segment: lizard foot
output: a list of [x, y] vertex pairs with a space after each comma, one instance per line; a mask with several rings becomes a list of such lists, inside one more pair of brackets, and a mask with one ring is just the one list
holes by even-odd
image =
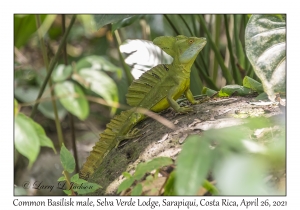
[[195, 100], [197, 101], [193, 104], [199, 104], [203, 103], [207, 101], [209, 101], [210, 97], [208, 96], [206, 96], [206, 97], [200, 100]]
[[141, 136], [143, 134], [139, 131], [141, 130], [137, 128], [134, 128], [125, 135], [119, 136], [117, 138], [117, 143], [115, 147], [116, 149], [119, 145], [119, 143], [123, 141], [123, 140], [136, 138]]
[[126, 139], [131, 139], [141, 136], [140, 129], [136, 128], [133, 129], [126, 134], [121, 136], [117, 136], [117, 139], [119, 142]]
[[177, 110], [176, 111], [180, 113], [186, 113], [194, 111], [193, 110], [193, 108], [191, 107], [181, 107]]

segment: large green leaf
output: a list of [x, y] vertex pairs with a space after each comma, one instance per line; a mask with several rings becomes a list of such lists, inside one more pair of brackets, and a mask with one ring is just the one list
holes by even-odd
[[252, 156], [248, 155], [228, 154], [225, 158], [217, 162], [216, 166], [213, 172], [214, 177], [218, 180], [217, 186], [220, 191], [222, 195], [268, 195], [268, 188], [265, 183], [263, 179], [264, 175], [266, 172], [266, 163], [261, 159], [256, 158]]
[[238, 85], [227, 85], [225, 86], [220, 90], [218, 95], [221, 97], [225, 97], [230, 96], [234, 93], [239, 94], [237, 95], [241, 96], [247, 95], [253, 92], [252, 90], [246, 87], [245, 87]]
[[135, 15], [128, 15], [130, 14], [124, 15], [126, 14], [118, 15], [114, 14], [110, 15], [111, 14], [103, 14], [99, 15], [94, 15], [94, 21], [95, 19], [97, 29], [99, 29], [103, 27], [103, 26], [108, 24], [117, 22], [117, 21], [130, 17]]
[[177, 162], [177, 168], [175, 182], [175, 190], [178, 195], [196, 195], [201, 186], [205, 179], [211, 166], [213, 159], [213, 152], [209, 147], [209, 143], [203, 139], [198, 136], [191, 136], [186, 139], [186, 143], [184, 144], [181, 152], [178, 157]]
[[[37, 97], [39, 92], [39, 88], [38, 87], [30, 86], [24, 87], [26, 86], [22, 87], [16, 87], [14, 93], [16, 98], [23, 102], [31, 102], [35, 101]], [[47, 117], [54, 120], [55, 118], [52, 102], [50, 100], [46, 100], [48, 101], [41, 102], [38, 107], [38, 110], [44, 114]], [[66, 116], [67, 112], [66, 110], [58, 100], [56, 100], [56, 103], [58, 114], [59, 119], [63, 119]], [[44, 92], [42, 98], [45, 98], [50, 97], [50, 91], [48, 87]]]
[[[37, 29], [36, 26], [35, 15], [14, 15], [14, 46], [16, 46], [18, 48], [24, 45], [31, 36]], [[41, 19], [42, 21], [45, 19], [46, 15], [41, 15]]]
[[243, 86], [251, 89], [258, 92], [258, 93], [262, 93], [263, 91], [263, 89], [262, 84], [251, 78], [247, 76], [245, 76], [243, 80]]
[[61, 103], [67, 110], [77, 117], [82, 120], [86, 119], [89, 113], [89, 105], [87, 100], [82, 90], [78, 85], [73, 82], [69, 81], [63, 81], [65, 82], [58, 83], [56, 84], [54, 89], [56, 94], [56, 96], [58, 96]]
[[142, 184], [140, 183], [136, 185], [133, 189], [131, 193], [131, 196], [137, 196], [142, 194]]
[[121, 78], [122, 71], [121, 68], [118, 67], [114, 65], [105, 58], [101, 56], [91, 55], [92, 56], [88, 56], [81, 59], [76, 63], [76, 70], [79, 70], [83, 68], [87, 68], [95, 70], [111, 72], [113, 72], [117, 74], [118, 78]]
[[121, 191], [125, 190], [131, 186], [135, 180], [135, 178], [133, 177], [126, 179], [119, 185], [117, 193], [121, 192]]
[[[120, 69], [112, 64], [104, 58], [99, 56], [89, 56], [83, 59], [82, 59], [77, 63], [76, 68], [76, 73], [72, 75], [72, 78], [78, 82], [86, 88], [91, 90], [97, 94], [102, 97], [107, 101], [118, 102], [118, 90], [116, 84], [113, 79], [108, 76], [104, 71], [117, 72], [120, 76]], [[112, 108], [112, 112], [115, 112], [116, 108]]]
[[247, 56], [249, 59], [253, 67], [255, 72], [262, 82], [264, 89], [264, 91], [268, 94], [270, 99], [274, 100], [276, 93], [286, 93], [285, 85], [286, 87], [286, 21], [284, 15], [252, 15], [248, 22], [245, 33], [245, 43]]
[[35, 128], [35, 125], [31, 122], [33, 122], [30, 118], [21, 113], [19, 113], [15, 118], [15, 146], [19, 153], [20, 153], [29, 159], [29, 167], [31, 166], [36, 159], [39, 153], [40, 149], [40, 143], [39, 136]]
[[144, 163], [141, 163], [137, 166], [136, 171], [133, 176], [136, 180], [137, 180], [141, 179], [147, 172], [151, 172], [153, 170], [158, 169], [161, 167], [172, 164], [173, 162], [171, 158], [167, 157], [158, 157], [154, 159], [153, 159], [148, 162]]
[[72, 67], [69, 65], [65, 66], [64, 64], [61, 64], [57, 66], [53, 71], [52, 75], [51, 75], [54, 82], [58, 82], [63, 81], [70, 77], [70, 76], [72, 72]]

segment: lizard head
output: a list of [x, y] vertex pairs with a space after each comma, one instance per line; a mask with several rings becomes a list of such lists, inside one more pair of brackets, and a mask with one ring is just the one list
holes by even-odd
[[158, 37], [153, 40], [153, 43], [161, 48], [161, 49], [174, 58], [179, 58], [179, 62], [183, 64], [192, 64], [200, 51], [202, 50], [206, 43], [206, 39], [204, 38], [192, 37], [188, 37], [181, 35], [179, 35], [175, 37], [168, 36], [164, 36]]
[[191, 37], [187, 37], [180, 35], [176, 37], [177, 41], [176, 40], [175, 45], [176, 53], [179, 59], [179, 62], [183, 64], [192, 64], [201, 50], [202, 50], [206, 43], [206, 38]]

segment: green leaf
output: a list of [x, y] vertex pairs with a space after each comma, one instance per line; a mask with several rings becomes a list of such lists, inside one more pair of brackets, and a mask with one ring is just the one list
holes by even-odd
[[63, 81], [65, 82], [57, 83], [54, 88], [55, 92], [55, 94], [58, 96], [61, 103], [66, 109], [74, 115], [78, 117], [79, 119], [84, 120], [88, 117], [89, 113], [89, 105], [87, 100], [81, 88], [76, 84], [70, 81]]
[[70, 173], [72, 173], [75, 169], [75, 160], [73, 156], [70, 151], [68, 151], [66, 147], [65, 147], [63, 143], [60, 151], [60, 158], [63, 168]]
[[59, 181], [65, 181], [66, 180], [65, 176], [61, 176], [57, 181], [61, 182]]
[[140, 183], [136, 185], [133, 189], [131, 193], [132, 196], [137, 196], [142, 194], [142, 184]]
[[20, 196], [27, 195], [27, 191], [22, 187], [14, 187], [14, 196]]
[[78, 178], [76, 182], [78, 184], [84, 183], [88, 183], [89, 182], [83, 179], [79, 178]]
[[85, 68], [86, 69], [82, 69], [78, 72], [79, 78], [76, 76], [72, 77], [86, 88], [91, 90], [96, 93], [102, 97], [107, 101], [115, 102], [118, 100], [118, 96], [117, 87], [115, 83], [108, 75], [103, 72], [91, 69]]
[[47, 137], [45, 132], [42, 126], [39, 124], [35, 122], [30, 118], [28, 118], [28, 119], [34, 127], [39, 139], [40, 145], [40, 146], [51, 147], [56, 154], [56, 150], [52, 141], [52, 140]]
[[164, 195], [167, 196], [176, 195], [175, 188], [175, 175], [176, 177], [175, 173], [176, 175], [175, 171], [172, 171], [168, 178], [168, 179], [164, 188]]
[[[28, 40], [34, 33], [37, 29], [36, 26], [35, 15], [14, 15], [14, 47], [15, 45], [18, 49], [19, 48], [25, 44]], [[41, 21], [43, 22], [47, 15], [41, 15]]]
[[68, 195], [72, 195], [72, 190], [64, 190], [62, 191]]
[[117, 73], [119, 79], [120, 79], [122, 75], [122, 71], [121, 69], [110, 62], [104, 57], [95, 55], [90, 55], [92, 56], [88, 56], [81, 59], [76, 63], [76, 72], [81, 69], [86, 68], [92, 69], [94, 70], [110, 72]]
[[207, 95], [207, 96], [211, 96], [217, 93], [218, 92], [207, 87], [203, 87], [203, 88], [201, 93]]
[[130, 174], [127, 172], [123, 172], [122, 175], [126, 178], [128, 179], [132, 177], [131, 174]]
[[175, 183], [175, 188], [178, 195], [196, 195], [208, 174], [208, 172], [212, 164], [213, 158], [213, 152], [209, 147], [209, 143], [198, 136], [194, 135], [188, 137], [185, 144], [183, 146], [182, 150], [177, 159], [177, 167]]
[[77, 182], [79, 179], [79, 174], [77, 174], [79, 173], [75, 174], [72, 176], [70, 181], [73, 182]]
[[126, 14], [120, 15], [113, 14], [111, 15], [105, 14], [103, 15], [94, 15], [94, 19], [96, 24], [97, 29], [99, 29], [103, 27], [105, 25], [112, 23], [114, 23], [122, 19], [123, 19], [134, 16], [135, 15], [124, 15]]
[[29, 167], [31, 167], [33, 163], [36, 159], [39, 153], [40, 149], [40, 143], [39, 136], [35, 128], [35, 126], [30, 118], [21, 113], [19, 113], [15, 118], [15, 146], [18, 151], [19, 152], [23, 155], [29, 159]]
[[129, 17], [119, 21], [112, 24], [112, 33], [114, 33], [114, 31], [119, 29], [120, 28], [125, 27], [130, 25], [137, 20], [144, 16], [145, 15], [136, 15]]
[[[14, 93], [16, 98], [23, 102], [31, 102], [35, 101], [37, 97], [39, 92], [39, 87], [28, 86], [26, 87], [16, 87]], [[54, 121], [55, 117], [52, 103], [49, 99], [48, 101], [42, 102], [39, 104], [38, 109], [42, 114], [48, 118], [53, 119]], [[66, 110], [58, 100], [56, 100], [56, 104], [58, 113], [59, 119], [63, 119], [66, 116], [67, 112]], [[42, 97], [43, 98], [49, 98], [50, 96], [50, 91], [47, 87]]]
[[[72, 74], [72, 78], [78, 82], [83, 86], [88, 89], [94, 92], [100, 96], [108, 102], [118, 102], [118, 90], [116, 84], [113, 79], [112, 79], [105, 73], [103, 71], [111, 72], [115, 72], [121, 76], [121, 69], [115, 66], [108, 61], [104, 58], [99, 56], [88, 56], [78, 62], [76, 66], [76, 73]], [[117, 108], [112, 108], [111, 111], [113, 115]]]
[[262, 85], [262, 84], [251, 78], [247, 76], [245, 76], [243, 80], [243, 86], [251, 89], [260, 93], [262, 93], [264, 91]]
[[168, 157], [158, 157], [154, 159], [153, 159], [150, 161], [145, 163], [141, 163], [138, 165], [134, 174], [133, 177], [137, 180], [141, 179], [147, 172], [151, 172], [151, 171], [173, 163], [172, 159]]
[[135, 178], [133, 177], [130, 178], [125, 180], [119, 185], [117, 193], [119, 193], [124, 190], [128, 189], [133, 183], [135, 180]]
[[[217, 144], [221, 147], [219, 148], [224, 148], [227, 150], [233, 151], [246, 152], [246, 150], [243, 143], [242, 144], [242, 139], [244, 139], [248, 136], [246, 136], [242, 126], [232, 126], [234, 127], [229, 127], [218, 129], [212, 129], [208, 130], [203, 133], [202, 138], [203, 138], [209, 141], [217, 142]], [[262, 123], [265, 127], [267, 125], [260, 121], [262, 120], [256, 119], [255, 118], [255, 122], [253, 124], [257, 125], [261, 125]], [[251, 122], [251, 121], [252, 120], [248, 121]]]
[[217, 186], [220, 191], [222, 195], [266, 195], [267, 191], [266, 182], [263, 180], [266, 172], [267, 166], [263, 159], [259, 159], [255, 157], [249, 155], [229, 154], [219, 161], [218, 161], [213, 172], [214, 177], [218, 180]]
[[251, 89], [238, 85], [227, 85], [225, 86], [220, 90], [218, 95], [221, 97], [225, 97], [230, 96], [234, 93], [235, 93], [240, 96], [242, 96], [247, 95], [252, 93]]
[[102, 188], [101, 186], [95, 183], [86, 182], [82, 184], [80, 184], [80, 188], [75, 190], [77, 191], [76, 192], [81, 195], [88, 194], [86, 193], [91, 193], [95, 191], [100, 188]]
[[72, 67], [69, 65], [65, 66], [64, 64], [61, 64], [57, 66], [53, 71], [52, 76], [52, 80], [55, 82], [60, 82], [65, 80], [70, 77], [70, 76], [72, 72]]
[[245, 41], [246, 53], [253, 67], [256, 74], [260, 79], [264, 87], [264, 91], [268, 94], [270, 99], [273, 100], [275, 99], [276, 93], [286, 93], [286, 67], [286, 23], [285, 16], [281, 16], [268, 14], [269, 15], [252, 15], [248, 22], [245, 33]]

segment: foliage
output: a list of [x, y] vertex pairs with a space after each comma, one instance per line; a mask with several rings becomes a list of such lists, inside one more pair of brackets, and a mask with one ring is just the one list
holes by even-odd
[[[22, 113], [16, 111], [15, 109], [15, 131], [14, 135], [15, 143], [15, 147], [19, 153], [20, 153], [29, 159], [29, 166], [30, 168], [36, 159], [39, 153], [41, 145], [42, 146], [49, 147], [53, 149], [56, 154], [56, 151], [52, 142], [46, 135], [44, 129], [37, 123]], [[18, 107], [18, 103], [15, 99], [15, 107]]]
[[75, 160], [71, 153], [70, 153], [64, 145], [63, 144], [61, 148], [60, 155], [61, 163], [64, 169], [63, 174], [65, 175], [58, 179], [59, 182], [63, 182], [63, 181], [67, 182], [67, 187], [68, 187], [64, 192], [68, 195], [74, 195], [75, 191], [78, 194], [82, 195], [93, 192], [98, 189], [102, 187], [101, 186], [95, 183], [91, 183], [85, 180], [79, 178], [79, 177], [78, 173], [73, 175], [70, 179], [69, 174], [74, 172], [75, 168]]
[[[284, 192], [279, 190], [265, 181], [265, 177], [267, 177], [270, 170], [277, 170], [285, 167], [285, 148], [284, 127], [280, 127], [282, 130], [281, 134], [275, 136], [266, 143], [262, 144], [259, 140], [249, 139], [246, 129], [259, 129], [263, 127], [274, 127], [275, 124], [269, 123], [264, 119], [258, 118], [252, 118], [244, 125], [220, 129], [216, 130], [214, 129], [204, 132], [202, 136], [196, 135], [189, 136], [185, 141], [183, 148], [176, 161], [176, 168], [168, 177], [164, 187], [164, 195], [197, 195], [202, 186], [213, 195], [275, 195], [284, 194]], [[132, 176], [126, 172], [122, 173], [126, 179], [119, 185], [118, 192], [124, 191], [134, 185], [130, 195], [142, 195], [144, 182], [140, 180], [150, 171], [172, 163], [172, 161], [151, 167], [151, 163], [163, 157], [156, 158], [146, 163], [139, 164], [135, 172]], [[217, 180], [216, 187], [205, 179], [210, 175]]]
[[[279, 157], [283, 160], [285, 156], [284, 150], [273, 153], [274, 147], [284, 144], [284, 135], [274, 139], [267, 145], [263, 146], [257, 142], [248, 139], [242, 126], [227, 128], [223, 129], [206, 131], [201, 137], [197, 136], [189, 136], [178, 158], [178, 166], [175, 181], [175, 190], [180, 195], [194, 195], [204, 181], [208, 174], [208, 169], [212, 172], [212, 176], [218, 180], [216, 186], [222, 195], [259, 195], [274, 194], [281, 193], [266, 184], [263, 180], [273, 163], [273, 158]], [[201, 170], [189, 169], [190, 165], [184, 157], [186, 153], [190, 152], [190, 148], [196, 148], [199, 152], [192, 153], [190, 158], [195, 160], [199, 159], [198, 167], [203, 166]], [[194, 171], [194, 178], [186, 179], [181, 179], [180, 171], [190, 171]], [[270, 126], [260, 122], [260, 119], [253, 119], [248, 126], [252, 128], [258, 128], [258, 125], [263, 126]], [[284, 162], [281, 161], [276, 167], [285, 167]], [[192, 187], [193, 191], [189, 191], [188, 185]], [[205, 146], [201, 148], [199, 145]]]
[[[125, 190], [131, 186], [135, 181], [139, 181], [140, 180], [144, 177], [146, 173], [156, 170], [156, 171], [160, 168], [164, 166], [169, 165], [173, 163], [172, 159], [167, 157], [157, 157], [145, 163], [139, 163], [137, 167], [135, 173], [131, 176], [129, 173], [125, 172], [123, 174], [126, 179], [122, 182], [118, 188], [118, 193]], [[143, 184], [138, 183], [133, 189], [131, 195], [141, 195], [143, 186], [141, 185]], [[149, 184], [149, 181], [148, 183], [145, 184]], [[153, 181], [153, 179], [150, 180]]]
[[209, 96], [217, 95], [217, 96], [221, 97], [225, 97], [230, 96], [234, 94], [241, 96], [252, 95], [250, 94], [259, 93], [259, 94], [263, 93], [263, 91], [262, 84], [255, 80], [247, 76], [243, 78], [243, 86], [237, 85], [227, 85], [221, 88], [221, 90], [217, 92], [206, 87], [205, 86], [202, 90], [202, 94], [206, 94]]
[[285, 77], [286, 65], [286, 20], [285, 15], [252, 15], [250, 19], [245, 32], [246, 51], [249, 59], [254, 68], [254, 70], [257, 75], [261, 80], [264, 87], [265, 92], [268, 94], [270, 99], [274, 100], [277, 93], [285, 94], [286, 81]]

